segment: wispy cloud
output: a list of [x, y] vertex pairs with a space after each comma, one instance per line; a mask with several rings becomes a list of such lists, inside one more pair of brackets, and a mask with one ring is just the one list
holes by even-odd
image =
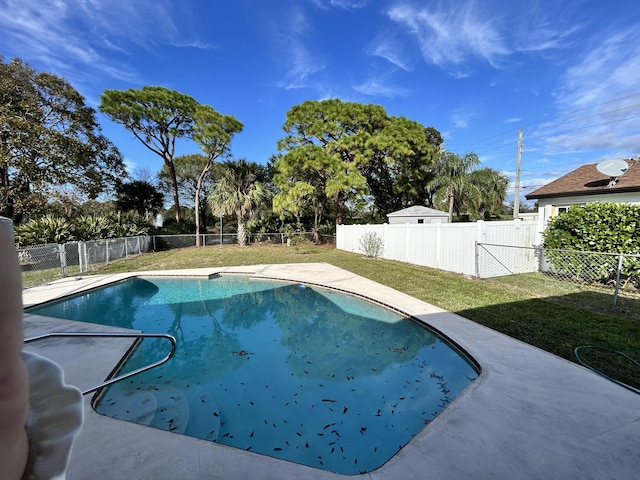
[[499, 2], [467, 0], [461, 0], [454, 2], [430, 2], [425, 6], [424, 2], [408, 3], [397, 3], [386, 11], [388, 18], [414, 39], [425, 61], [446, 71], [454, 77], [461, 78], [470, 75], [478, 64], [484, 63], [496, 68], [502, 68], [508, 64], [507, 59], [515, 53], [536, 52], [544, 52], [562, 47], [579, 27], [554, 23], [554, 11], [548, 11], [551, 7], [545, 5], [545, 10], [527, 7], [526, 14], [519, 8]]
[[193, 41], [175, 42], [171, 42], [171, 45], [175, 47], [179, 47], [192, 48], [202, 50], [211, 50], [219, 48], [217, 45], [210, 43], [202, 42], [198, 40], [191, 40]]
[[403, 88], [394, 86], [387, 84], [384, 77], [380, 77], [378, 78], [371, 78], [361, 84], [353, 86], [353, 89], [362, 94], [370, 96], [390, 98], [403, 97], [409, 95], [409, 91]]
[[122, 0], [105, 1], [101, 0], [73, 0], [45, 2], [30, 2], [22, 0], [5, 0], [0, 3], [0, 29], [3, 33], [4, 41], [16, 45], [20, 55], [70, 79], [82, 83], [82, 76], [89, 76], [91, 72], [132, 83], [139, 81], [136, 69], [128, 59], [132, 47], [154, 50], [163, 45], [186, 46], [197, 48], [212, 48], [175, 25], [177, 15], [165, 1], [145, 0], [133, 2]]
[[406, 71], [413, 71], [410, 60], [407, 57], [406, 49], [402, 43], [392, 34], [386, 33], [380, 35], [374, 39], [366, 49], [368, 54], [382, 58], [386, 60], [396, 67]]
[[475, 6], [475, 2], [469, 1], [462, 4], [458, 2], [445, 7], [441, 2], [434, 7], [416, 7], [406, 4], [394, 6], [386, 12], [390, 19], [403, 27], [414, 37], [425, 60], [447, 71], [457, 77], [468, 76], [469, 68], [465, 65], [471, 59], [481, 59], [495, 66], [500, 64], [502, 57], [510, 53], [496, 19], [487, 16]]
[[475, 112], [467, 108], [459, 108], [452, 112], [449, 117], [453, 127], [456, 128], [467, 128], [469, 124], [469, 120], [475, 115]]
[[627, 152], [628, 155], [637, 154], [640, 143], [640, 94], [637, 89], [640, 84], [640, 32], [634, 27], [592, 39], [592, 43], [584, 46], [584, 53], [575, 64], [567, 69], [561, 84], [555, 93], [559, 114], [554, 121], [543, 126], [547, 142], [553, 148], [580, 150], [589, 149], [612, 149]]
[[525, 10], [515, 3], [505, 19], [504, 28], [510, 32], [513, 39], [513, 50], [520, 52], [529, 52], [538, 53], [550, 51], [558, 51], [573, 45], [578, 37], [576, 35], [588, 27], [580, 22], [580, 10], [585, 7], [578, 2], [544, 2], [540, 0], [535, 0], [528, 5]]
[[303, 10], [294, 8], [283, 17], [279, 17], [271, 32], [271, 41], [278, 52], [278, 59], [285, 73], [282, 80], [275, 82], [275, 85], [287, 90], [301, 88], [310, 86], [312, 76], [324, 70], [325, 66], [319, 54], [311, 51], [307, 37], [311, 27]]
[[311, 0], [314, 4], [321, 8], [326, 9], [333, 7], [344, 8], [342, 9], [352, 10], [362, 8], [366, 6], [369, 0]]
[[312, 75], [325, 69], [325, 64], [319, 62], [315, 55], [311, 54], [306, 46], [292, 39], [288, 46], [289, 57], [288, 55], [289, 67], [286, 77], [285, 89], [300, 88], [307, 86]]

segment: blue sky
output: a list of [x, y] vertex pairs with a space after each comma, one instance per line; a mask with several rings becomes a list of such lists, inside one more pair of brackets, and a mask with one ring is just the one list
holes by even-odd
[[[0, 52], [6, 60], [17, 56], [34, 67], [66, 77], [96, 109], [104, 89], [127, 89], [156, 84], [185, 93], [244, 123], [244, 131], [233, 140], [233, 157], [264, 163], [274, 154], [288, 109], [304, 101], [332, 98], [383, 105], [390, 115], [403, 116], [439, 130], [445, 138], [445, 149], [458, 154], [475, 151], [484, 165], [497, 169], [514, 179], [518, 130], [523, 129], [522, 178], [523, 194], [583, 164], [640, 155], [640, 2], [617, 0], [534, 0], [522, 2], [499, 0], [225, 0], [0, 0]], [[131, 170], [147, 168], [155, 174], [162, 162], [121, 127], [98, 115], [104, 133], [120, 150]], [[179, 145], [179, 154], [198, 152], [197, 145], [185, 141]]]

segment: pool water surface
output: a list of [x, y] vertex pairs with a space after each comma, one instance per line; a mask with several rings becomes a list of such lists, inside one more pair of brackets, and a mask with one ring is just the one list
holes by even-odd
[[[382, 466], [430, 422], [479, 375], [470, 359], [423, 325], [363, 299], [316, 287], [230, 275], [210, 279], [194, 278], [134, 278], [53, 303], [29, 309], [29, 313], [72, 320], [174, 335], [179, 343], [174, 357], [162, 366], [111, 386], [97, 398], [93, 407], [102, 414], [208, 440], [342, 474], [359, 474]], [[131, 354], [120, 373], [144, 366], [166, 355], [166, 342], [146, 339]]]

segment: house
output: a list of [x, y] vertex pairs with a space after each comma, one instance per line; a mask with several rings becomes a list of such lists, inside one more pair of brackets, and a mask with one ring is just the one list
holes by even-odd
[[448, 213], [438, 210], [422, 206], [413, 206], [398, 211], [387, 214], [389, 224], [403, 224], [407, 223], [420, 224], [427, 224], [448, 223]]
[[544, 220], [544, 225], [551, 218], [566, 211], [573, 205], [583, 205], [594, 202], [608, 202], [640, 204], [640, 162], [638, 158], [633, 159], [609, 161], [596, 164], [586, 164], [524, 196], [528, 200], [538, 200], [539, 214]]

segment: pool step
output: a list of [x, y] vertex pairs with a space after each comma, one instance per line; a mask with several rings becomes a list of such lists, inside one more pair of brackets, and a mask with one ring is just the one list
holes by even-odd
[[197, 385], [184, 385], [176, 387], [165, 384], [153, 384], [148, 386], [143, 390], [139, 389], [132, 391], [112, 387], [101, 401], [98, 409], [99, 413], [116, 418], [162, 429], [177, 433], [186, 434], [211, 441], [216, 441], [218, 437], [220, 428], [220, 414], [217, 405], [209, 393]]
[[186, 394], [190, 407], [189, 426], [186, 434], [211, 441], [217, 441], [219, 435], [221, 418], [217, 404], [211, 395], [201, 387], [196, 385], [189, 385], [180, 389]]
[[101, 400], [99, 409], [100, 413], [112, 417], [145, 425], [149, 425], [155, 415], [157, 404], [155, 397], [152, 393], [144, 391], [137, 391], [126, 394], [121, 394], [113, 389]]
[[183, 391], [168, 385], [152, 385], [147, 389], [155, 398], [157, 403], [155, 415], [150, 425], [159, 428], [177, 433], [185, 433], [189, 423], [190, 410], [189, 401]]

